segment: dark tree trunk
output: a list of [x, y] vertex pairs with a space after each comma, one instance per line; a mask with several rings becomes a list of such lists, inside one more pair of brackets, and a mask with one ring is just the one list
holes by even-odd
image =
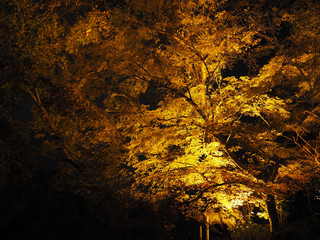
[[280, 225], [277, 211], [276, 206], [275, 198], [273, 195], [269, 194], [267, 197], [266, 202], [269, 218], [270, 227], [270, 231], [273, 237], [273, 239], [277, 239], [279, 235], [280, 231]]

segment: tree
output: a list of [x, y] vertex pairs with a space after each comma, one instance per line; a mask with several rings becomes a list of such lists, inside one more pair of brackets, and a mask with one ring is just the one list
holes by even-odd
[[[163, 21], [151, 26], [147, 16], [140, 22], [133, 22], [132, 30], [128, 29], [125, 46], [128, 50], [118, 67], [120, 72], [126, 71], [127, 78], [122, 85], [134, 85], [135, 96], [131, 93], [132, 89], [122, 89], [117, 95], [113, 95], [112, 100], [123, 107], [123, 99], [129, 99], [128, 103], [131, 109], [134, 104], [131, 100], [145, 92], [145, 96], [153, 90], [161, 100], [157, 100], [147, 110], [145, 106], [136, 107], [136, 113], [124, 114], [119, 124], [123, 126], [123, 131], [132, 138], [128, 146], [128, 166], [134, 169], [134, 184], [131, 192], [138, 197], [156, 202], [169, 196], [181, 203], [187, 204], [187, 213], [197, 215], [194, 211], [215, 215], [216, 210], [225, 214], [225, 221], [231, 228], [242, 215], [237, 207], [247, 202], [258, 205], [264, 198], [270, 218], [271, 232], [279, 232], [279, 226], [274, 195], [285, 197], [288, 193], [284, 190], [297, 180], [296, 188], [310, 180], [316, 154], [313, 152], [311, 159], [307, 160], [304, 154], [299, 159], [294, 158], [297, 148], [287, 148], [291, 140], [285, 133], [300, 124], [294, 121], [290, 98], [282, 92], [276, 92], [278, 86], [277, 79], [286, 57], [281, 51], [283, 47], [277, 32], [283, 27], [282, 6], [270, 6], [270, 12], [265, 12], [266, 2], [257, 4], [244, 1], [231, 6], [226, 2], [185, 1], [178, 4], [172, 20]], [[221, 73], [239, 59], [257, 60], [268, 52], [276, 51], [275, 57], [270, 57], [268, 62], [259, 66], [256, 75], [237, 77], [232, 76], [224, 77]], [[300, 170], [291, 176], [290, 169], [298, 164]], [[250, 48], [259, 53], [254, 59], [247, 58], [252, 52]], [[311, 145], [305, 141], [304, 148]], [[289, 75], [291, 84], [294, 79]], [[274, 24], [269, 25], [270, 18]], [[116, 101], [113, 96], [119, 96]], [[232, 203], [231, 198], [237, 203]]]
[[[95, 104], [97, 97], [101, 95], [101, 88], [106, 85], [98, 72], [96, 60], [88, 57], [90, 50], [73, 52], [73, 45], [90, 44], [96, 43], [99, 33], [108, 31], [108, 23], [105, 19], [107, 14], [89, 9], [84, 14], [89, 14], [90, 23], [82, 20], [80, 15], [75, 15], [79, 9], [84, 8], [84, 2], [75, 8], [68, 8], [68, 2], [60, 1], [53, 1], [48, 3], [28, 1], [4, 1], [4, 12], [2, 21], [7, 29], [7, 37], [4, 41], [8, 54], [5, 66], [6, 81], [2, 86], [5, 93], [4, 109], [15, 100], [15, 93], [18, 100], [32, 98], [35, 103], [32, 108], [34, 118], [28, 123], [43, 146], [39, 150], [39, 154], [44, 156], [53, 155], [56, 159], [61, 159], [59, 176], [70, 180], [76, 191], [80, 188], [90, 188], [93, 183], [101, 182], [102, 186], [106, 180], [105, 172], [106, 166], [114, 165], [121, 157], [119, 142], [122, 137], [117, 133], [116, 128], [109, 117]], [[77, 18], [76, 23], [60, 22], [64, 19]], [[88, 27], [93, 30], [88, 37]], [[109, 171], [117, 171], [112, 166]], [[81, 36], [83, 28], [85, 32]]]
[[[272, 3], [265, 1], [216, 1], [188, 0], [179, 2], [147, 1], [147, 7], [140, 1], [123, 1], [119, 3], [110, 1], [80, 2], [74, 5], [67, 1], [52, 1], [48, 3], [24, 1], [5, 2], [7, 11], [4, 25], [9, 29], [6, 44], [11, 51], [7, 53], [10, 59], [18, 62], [19, 78], [15, 78], [15, 67], [6, 66], [11, 71], [6, 90], [18, 86], [21, 91], [29, 94], [35, 102], [32, 126], [44, 143], [43, 151], [59, 153], [65, 159], [61, 169], [61, 176], [68, 175], [69, 182], [74, 189], [107, 183], [123, 193], [128, 193], [135, 198], [152, 203], [156, 206], [169, 200], [185, 214], [201, 222], [208, 215], [211, 223], [219, 222], [231, 228], [243, 220], [242, 208], [267, 205], [272, 233], [280, 231], [276, 208], [276, 198], [283, 199], [318, 176], [318, 138], [307, 138], [307, 132], [318, 134], [319, 77], [318, 70], [318, 40], [317, 25], [309, 23], [311, 18], [315, 24], [319, 20], [315, 10], [318, 5], [309, 3], [302, 8], [298, 4]], [[250, 70], [237, 69], [238, 63], [244, 63]], [[309, 18], [303, 17], [307, 11]], [[290, 40], [291, 46], [285, 45]]]

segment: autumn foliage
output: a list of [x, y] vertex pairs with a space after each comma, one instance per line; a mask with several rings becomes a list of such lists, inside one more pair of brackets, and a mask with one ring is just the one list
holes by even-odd
[[57, 178], [57, 185], [77, 191], [107, 186], [118, 194], [153, 204], [155, 209], [169, 203], [177, 211], [201, 223], [209, 215], [210, 224], [225, 224], [230, 230], [239, 227], [255, 213], [242, 210], [258, 208], [260, 216], [270, 219], [271, 231], [276, 234], [280, 229], [275, 204], [289, 200], [296, 193], [307, 188], [319, 180], [320, 79], [319, 64], [320, 34], [319, 4], [314, 1], [229, 1], [225, 0], [139, 1], [20, 1], [2, 2], [1, 31], [7, 35], [2, 41], [4, 83], [0, 83], [3, 96], [1, 110], [10, 115], [10, 104], [28, 96], [33, 99], [32, 119], [28, 124], [41, 143], [39, 151], [43, 155], [53, 154], [59, 158]]

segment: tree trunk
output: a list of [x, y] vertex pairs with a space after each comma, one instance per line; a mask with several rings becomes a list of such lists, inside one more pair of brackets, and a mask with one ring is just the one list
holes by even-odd
[[206, 216], [206, 240], [209, 240], [210, 239], [209, 234], [209, 216]]
[[273, 195], [269, 194], [267, 197], [266, 202], [269, 218], [270, 227], [270, 231], [273, 237], [273, 239], [277, 239], [279, 235], [280, 231], [280, 225], [277, 211], [276, 206], [275, 198]]
[[209, 240], [210, 239], [209, 230], [209, 224], [206, 224], [206, 240]]

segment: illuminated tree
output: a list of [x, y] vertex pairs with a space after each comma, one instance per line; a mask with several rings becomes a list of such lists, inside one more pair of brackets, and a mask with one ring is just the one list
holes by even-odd
[[[82, 185], [87, 186], [108, 180], [108, 184], [121, 183], [121, 192], [156, 205], [169, 200], [185, 214], [201, 221], [204, 216], [209, 216], [211, 223], [220, 222], [232, 228], [243, 220], [243, 207], [267, 206], [273, 233], [279, 231], [275, 198], [284, 199], [290, 193], [298, 190], [318, 175], [318, 138], [306, 139], [307, 131], [319, 136], [319, 83], [318, 62], [319, 42], [317, 9], [318, 5], [309, 3], [300, 8], [298, 3], [291, 5], [271, 4], [266, 1], [217, 1], [145, 1], [125, 1], [108, 5], [105, 1], [86, 2], [52, 1], [44, 5], [30, 1], [5, 2], [14, 10], [6, 12], [5, 26], [9, 29], [7, 45], [12, 51], [8, 55], [12, 61], [18, 61], [17, 67], [10, 67], [12, 77], [4, 87], [11, 90], [16, 86], [31, 96], [36, 104], [34, 108], [33, 128], [44, 141], [43, 151], [63, 152], [65, 159], [61, 173], [70, 175], [73, 186]], [[236, 68], [240, 61], [245, 63], [251, 71]], [[14, 73], [18, 68], [21, 75]]]
[[[127, 146], [129, 152], [127, 165], [134, 170], [132, 192], [137, 197], [155, 202], [172, 197], [184, 207], [187, 213], [199, 219], [199, 212], [209, 215], [214, 219], [218, 212], [222, 213], [222, 221], [232, 228], [242, 216], [238, 207], [245, 204], [260, 205], [263, 198], [266, 202], [272, 231], [278, 233], [279, 227], [274, 194], [281, 198], [288, 194], [287, 188], [293, 184], [297, 190], [311, 179], [317, 153], [309, 149], [310, 159], [304, 154], [296, 158], [297, 148], [287, 148], [293, 139], [285, 133], [301, 125], [294, 118], [291, 97], [277, 91], [279, 74], [284, 68], [283, 62], [289, 59], [281, 50], [285, 47], [280, 42], [278, 32], [283, 26], [284, 12], [280, 12], [282, 6], [270, 6], [270, 12], [263, 11], [267, 3], [249, 5], [246, 1], [231, 6], [226, 2], [187, 1], [171, 7], [177, 9], [171, 19], [151, 25], [147, 16], [145, 25], [136, 21], [129, 25], [123, 43], [124, 57], [117, 61], [119, 72], [126, 73], [127, 79], [120, 85], [125, 87], [105, 100], [115, 104], [117, 110], [127, 102], [119, 124], [131, 139]], [[223, 76], [223, 70], [231, 66], [236, 61], [245, 59], [253, 61], [269, 52], [275, 53], [276, 57], [269, 57], [268, 62], [261, 65], [256, 74], [249, 76]], [[139, 106], [137, 98], [145, 91], [144, 97], [148, 98], [148, 90], [155, 93], [159, 99], [148, 106]], [[291, 171], [294, 166], [300, 166], [293, 176]], [[290, 84], [294, 84], [294, 76], [288, 75]], [[256, 52], [255, 59], [251, 59], [250, 54]], [[312, 147], [306, 141], [303, 148]], [[303, 73], [295, 66], [297, 74]], [[290, 60], [287, 65], [294, 66]], [[268, 25], [271, 18], [272, 25]]]

